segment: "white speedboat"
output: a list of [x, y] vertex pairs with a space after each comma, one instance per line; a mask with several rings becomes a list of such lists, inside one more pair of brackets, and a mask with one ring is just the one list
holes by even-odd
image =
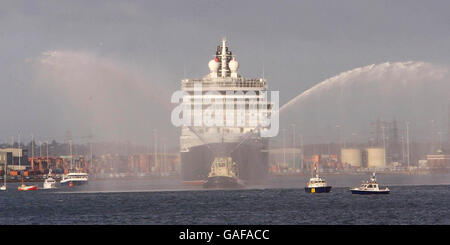
[[352, 193], [353, 194], [358, 194], [362, 195], [367, 194], [389, 194], [390, 192], [389, 188], [387, 187], [384, 189], [380, 189], [378, 184], [376, 180], [375, 174], [374, 172], [369, 181], [363, 182], [360, 187], [351, 188], [350, 190]]
[[70, 172], [72, 173], [65, 174], [60, 182], [61, 186], [67, 186], [71, 187], [76, 186], [83, 185], [88, 183], [88, 174], [83, 172]]
[[51, 176], [51, 170], [50, 170], [48, 175], [46, 179], [44, 181], [43, 185], [43, 189], [52, 189], [56, 188], [56, 183], [55, 178], [54, 180]]

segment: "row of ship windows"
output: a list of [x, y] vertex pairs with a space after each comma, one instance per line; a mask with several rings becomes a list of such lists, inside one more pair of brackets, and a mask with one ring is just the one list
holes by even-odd
[[[227, 98], [238, 98], [244, 96], [247, 98], [251, 96], [263, 96], [267, 94], [268, 92], [264, 90], [241, 90], [237, 91], [231, 90], [208, 90], [204, 91], [201, 91], [202, 98], [203, 97], [220, 96], [227, 96]], [[188, 94], [188, 96], [194, 96], [198, 94], [199, 95], [200, 95], [200, 91], [192, 90], [186, 91]]]
[[[221, 133], [221, 130], [224, 133], [229, 133], [236, 132], [236, 130], [232, 130], [227, 128], [211, 127], [207, 128], [202, 128], [200, 129], [201, 133], [212, 133], [214, 132]], [[252, 132], [255, 130], [253, 129], [249, 129], [245, 130], [245, 128], [240, 128], [238, 129], [240, 133]]]
[[[223, 111], [232, 110], [242, 109], [244, 106], [243, 104], [238, 104], [240, 105], [235, 104], [232, 106], [234, 104], [223, 104]], [[262, 106], [259, 105], [261, 104], [254, 103], [256, 104], [251, 104], [252, 105], [252, 109], [264, 109], [269, 110], [273, 107], [272, 106], [271, 104], [266, 104]], [[202, 105], [202, 109], [204, 110], [209, 107], [214, 105], [208, 104], [210, 105], [199, 104]], [[250, 108], [250, 104], [246, 104], [245, 105], [245, 109], [247, 110]], [[192, 106], [191, 104], [191, 110], [193, 111], [195, 107], [194, 103]], [[185, 107], [186, 109], [189, 107]], [[215, 107], [211, 107], [211, 109], [213, 108]]]
[[240, 79], [232, 79], [232, 81], [230, 82], [222, 82], [214, 81], [216, 82], [201, 81], [203, 82], [195, 81], [185, 81], [181, 84], [185, 87], [194, 87], [194, 85], [199, 84], [209, 87], [209, 86], [214, 87], [263, 87], [267, 84], [266, 83], [263, 79], [263, 81], [259, 80], [255, 80], [237, 81]]

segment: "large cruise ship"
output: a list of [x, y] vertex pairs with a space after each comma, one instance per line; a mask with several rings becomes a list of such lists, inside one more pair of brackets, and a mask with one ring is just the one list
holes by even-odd
[[[181, 174], [185, 183], [198, 183], [207, 178], [215, 157], [231, 157], [233, 162], [237, 164], [237, 174], [240, 180], [247, 184], [261, 183], [266, 179], [268, 171], [268, 138], [260, 137], [260, 131], [268, 129], [255, 122], [251, 122], [255, 117], [249, 117], [249, 112], [257, 101], [259, 111], [270, 115], [271, 103], [267, 103], [267, 89], [266, 80], [262, 78], [256, 79], [247, 79], [238, 74], [239, 65], [236, 58], [228, 48], [226, 40], [223, 39], [212, 59], [208, 64], [210, 73], [200, 79], [182, 79], [181, 88], [185, 93], [183, 99], [188, 99], [193, 103], [192, 108], [202, 108], [204, 114], [205, 108], [212, 104], [205, 104], [205, 97], [212, 101], [223, 100], [224, 114], [219, 116], [223, 118], [223, 125], [205, 126], [204, 122], [200, 125], [182, 126], [180, 139], [181, 163]], [[245, 122], [231, 124], [226, 120], [237, 116], [238, 112], [237, 108], [246, 108]], [[200, 84], [202, 89], [200, 93], [194, 89]], [[227, 108], [225, 103], [231, 103], [235, 104]], [[195, 110], [191, 117], [195, 117]], [[210, 94], [215, 91], [215, 95]]]

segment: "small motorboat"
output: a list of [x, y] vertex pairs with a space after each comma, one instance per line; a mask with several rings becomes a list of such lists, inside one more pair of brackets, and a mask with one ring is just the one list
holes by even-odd
[[44, 181], [43, 185], [43, 189], [52, 189], [56, 188], [56, 183], [55, 178], [54, 180], [51, 176], [51, 170], [50, 168], [48, 176]]
[[22, 184], [18, 187], [18, 191], [33, 191], [38, 189], [38, 186], [37, 185], [33, 185], [29, 186], [25, 185], [23, 181], [23, 176], [22, 179]]
[[17, 190], [22, 191], [33, 191], [38, 189], [38, 186], [36, 185], [28, 186], [23, 184], [17, 188], [19, 189]]
[[363, 182], [360, 187], [350, 188], [350, 190], [352, 193], [353, 194], [358, 194], [362, 195], [367, 194], [389, 194], [390, 192], [389, 188], [387, 187], [384, 189], [380, 189], [378, 184], [376, 180], [375, 174], [374, 172], [369, 181]]
[[315, 177], [313, 174], [312, 176], [307, 184], [307, 185], [305, 188], [305, 192], [310, 193], [326, 193], [330, 192], [332, 187], [329, 185], [327, 183], [324, 178], [320, 177], [318, 174], [317, 166], [316, 165], [314, 169], [315, 171]]

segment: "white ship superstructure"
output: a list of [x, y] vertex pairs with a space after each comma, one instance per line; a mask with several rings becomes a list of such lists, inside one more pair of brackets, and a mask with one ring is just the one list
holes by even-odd
[[63, 175], [63, 177], [60, 183], [63, 186], [69, 186], [69, 187], [87, 184], [88, 182], [88, 174], [83, 172], [70, 172], [70, 173]]
[[[183, 126], [181, 130], [180, 143], [180, 148], [182, 160], [182, 175], [185, 180], [203, 179], [207, 177], [211, 163], [216, 156], [230, 156], [237, 162], [241, 178], [249, 180], [253, 180], [253, 174], [257, 174], [261, 177], [265, 177], [267, 169], [267, 140], [260, 137], [260, 130], [267, 130], [261, 126], [259, 112], [266, 116], [270, 115], [271, 106], [266, 97], [267, 85], [266, 80], [262, 78], [256, 79], [245, 79], [238, 72], [239, 64], [236, 58], [228, 48], [224, 38], [217, 48], [216, 54], [213, 59], [209, 61], [208, 65], [210, 72], [201, 79], [182, 79], [181, 89], [188, 94], [183, 99], [191, 101], [191, 116], [192, 126]], [[214, 114], [214, 125], [203, 122], [196, 122], [196, 118], [204, 118], [209, 109], [216, 109], [217, 105], [223, 109], [223, 113]], [[247, 156], [243, 157], [241, 151], [247, 151]], [[201, 86], [201, 91], [197, 90]]]

